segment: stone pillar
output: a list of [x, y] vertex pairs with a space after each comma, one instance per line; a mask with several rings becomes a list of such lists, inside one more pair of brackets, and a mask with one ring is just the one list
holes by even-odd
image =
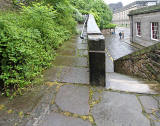
[[89, 15], [88, 21], [87, 24], [87, 30], [88, 40], [89, 56], [89, 63], [90, 79], [90, 84], [92, 85], [101, 86], [105, 86], [105, 39], [97, 25], [93, 15]]
[[90, 83], [91, 85], [100, 86], [105, 86], [105, 41], [103, 35], [88, 35], [89, 55], [89, 62], [90, 78]]

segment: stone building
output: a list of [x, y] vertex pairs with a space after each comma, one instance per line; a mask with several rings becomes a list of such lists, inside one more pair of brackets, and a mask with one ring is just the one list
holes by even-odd
[[154, 5], [156, 5], [157, 1], [158, 0], [138, 0], [140, 1], [136, 1], [128, 5], [127, 5], [120, 9], [115, 10], [113, 13], [113, 17], [112, 22], [115, 24], [119, 25], [123, 25], [127, 26], [131, 24], [130, 23], [128, 15], [130, 11], [138, 9], [144, 7]]
[[129, 13], [130, 21], [130, 36], [131, 42], [135, 42], [143, 46], [147, 46], [146, 47], [157, 43], [160, 42], [160, 5], [155, 5], [157, 6], [152, 6], [139, 9], [132, 11]]
[[118, 9], [121, 9], [123, 6], [122, 2], [117, 2], [119, 3], [112, 3], [108, 5], [109, 7], [113, 12]]

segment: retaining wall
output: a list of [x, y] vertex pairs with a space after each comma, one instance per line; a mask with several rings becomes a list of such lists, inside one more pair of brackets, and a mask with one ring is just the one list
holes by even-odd
[[115, 61], [114, 62], [114, 66], [115, 72], [123, 73], [124, 74], [136, 76], [146, 79], [150, 80], [154, 80], [160, 82], [160, 43], [156, 43], [158, 44], [153, 45], [138, 51], [123, 57]]

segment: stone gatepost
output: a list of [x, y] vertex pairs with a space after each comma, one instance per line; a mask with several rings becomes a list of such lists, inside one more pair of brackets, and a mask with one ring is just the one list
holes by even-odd
[[89, 63], [90, 79], [90, 84], [92, 85], [101, 86], [105, 86], [105, 39], [101, 32], [96, 23], [93, 15], [89, 15], [88, 21], [87, 24], [87, 32], [88, 40], [89, 56]]

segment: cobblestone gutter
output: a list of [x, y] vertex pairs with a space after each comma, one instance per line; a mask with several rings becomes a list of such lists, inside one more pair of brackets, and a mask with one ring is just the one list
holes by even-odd
[[137, 76], [145, 79], [154, 80], [160, 82], [160, 43], [159, 43], [157, 44], [156, 44], [138, 51], [123, 57], [118, 59], [114, 61], [114, 66], [115, 72], [121, 73], [129, 75]]

